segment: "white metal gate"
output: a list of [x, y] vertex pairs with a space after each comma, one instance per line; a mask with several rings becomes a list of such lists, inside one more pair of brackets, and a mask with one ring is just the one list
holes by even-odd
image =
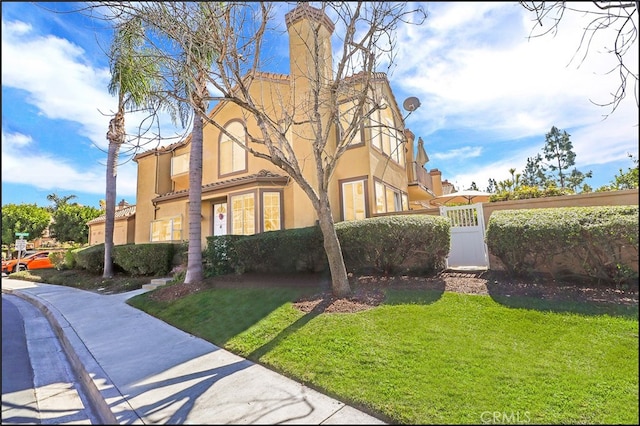
[[450, 251], [446, 260], [447, 268], [464, 268], [469, 269], [474, 268], [483, 269], [489, 267], [488, 252], [484, 237], [485, 233], [484, 218], [482, 208], [482, 202], [470, 205], [447, 207], [441, 205], [440, 210], [441, 216], [448, 217], [451, 222], [451, 232]]

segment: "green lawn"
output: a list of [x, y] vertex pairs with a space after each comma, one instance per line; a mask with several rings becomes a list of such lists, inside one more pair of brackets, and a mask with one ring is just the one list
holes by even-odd
[[638, 310], [574, 304], [554, 307], [552, 303], [521, 299], [508, 306], [495, 301], [490, 297], [437, 292], [389, 290], [385, 304], [368, 311], [348, 314], [303, 314], [290, 304], [301, 293], [297, 289], [214, 289], [191, 295], [170, 304], [159, 304], [151, 301], [146, 293], [129, 300], [130, 304], [184, 330], [307, 384], [346, 402], [385, 416], [392, 422], [414, 424], [476, 424], [491, 420], [502, 423], [589, 424], [638, 424]]

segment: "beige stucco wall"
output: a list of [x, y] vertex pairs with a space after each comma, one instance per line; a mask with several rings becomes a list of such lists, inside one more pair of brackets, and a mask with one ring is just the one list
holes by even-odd
[[[114, 232], [113, 237], [114, 245], [130, 244], [135, 242], [135, 216], [133, 217], [129, 217], [124, 219], [116, 220], [114, 224]], [[104, 244], [105, 240], [105, 222], [100, 222], [89, 225], [89, 238], [88, 245]]]
[[150, 155], [142, 157], [137, 160], [137, 175], [138, 173], [137, 184], [135, 226], [135, 244], [149, 243], [150, 239], [150, 224], [155, 218], [155, 213], [154, 206], [151, 200], [158, 195], [155, 191], [156, 185], [156, 156]]

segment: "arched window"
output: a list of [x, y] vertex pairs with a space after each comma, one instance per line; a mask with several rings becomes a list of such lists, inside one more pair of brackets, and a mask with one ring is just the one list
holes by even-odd
[[246, 145], [246, 136], [242, 122], [238, 121], [232, 121], [226, 125], [225, 130], [230, 134], [234, 136], [234, 140], [225, 134], [221, 133], [220, 141], [219, 172], [220, 176], [245, 171], [247, 168], [247, 152], [237, 143], [240, 142]]

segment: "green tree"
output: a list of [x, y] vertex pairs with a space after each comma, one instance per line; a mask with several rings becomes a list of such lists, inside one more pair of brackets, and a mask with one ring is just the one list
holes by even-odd
[[[566, 170], [575, 165], [575, 159], [576, 155], [574, 151], [570, 136], [566, 131], [561, 131], [553, 125], [550, 132], [546, 134], [546, 142], [543, 148], [544, 158], [549, 162], [545, 164], [545, 171], [551, 171], [547, 175], [548, 181], [554, 182], [559, 188], [563, 189], [572, 187], [571, 185], [577, 186], [581, 184], [584, 179], [592, 175], [591, 171], [584, 174], [576, 169], [569, 175]], [[569, 181], [570, 176], [573, 180]]]
[[92, 207], [75, 204], [65, 204], [56, 209], [53, 215], [53, 222], [50, 226], [50, 230], [52, 237], [56, 238], [59, 242], [66, 242], [71, 241], [82, 244], [86, 244], [88, 240], [88, 227], [87, 222], [101, 215], [101, 210]]
[[466, 189], [469, 190], [474, 190], [479, 191], [479, 190], [476, 183], [474, 182], [476, 181], [472, 181], [472, 182], [469, 188]]
[[639, 187], [639, 168], [638, 157], [634, 158], [630, 153], [629, 156], [634, 164], [634, 167], [630, 168], [625, 172], [621, 169], [619, 169], [619, 175], [615, 176], [612, 185], [614, 188], [619, 190], [624, 189], [634, 189]]
[[172, 79], [172, 89], [170, 93], [176, 101], [191, 109], [193, 124], [190, 141], [189, 168], [189, 196], [188, 213], [189, 219], [187, 268], [184, 283], [196, 283], [203, 280], [201, 215], [202, 211], [202, 185], [204, 121], [208, 119], [209, 93], [208, 87], [210, 70], [220, 50], [217, 41], [221, 36], [219, 20], [232, 9], [229, 5], [213, 2], [148, 2], [136, 13], [143, 18], [154, 36], [166, 42], [165, 49], [158, 55], [165, 58], [166, 70]]
[[494, 193], [497, 192], [498, 188], [498, 184], [496, 180], [492, 178], [489, 178], [488, 181], [488, 185], [486, 189], [486, 192], [490, 193]]
[[567, 188], [570, 188], [575, 191], [582, 186], [581, 192], [591, 192], [589, 185], [583, 183], [586, 178], [592, 178], [592, 172], [584, 173], [574, 168], [571, 173], [567, 178]]
[[598, 188], [597, 191], [619, 190], [639, 188], [639, 167], [638, 158], [628, 153], [628, 157], [633, 161], [634, 166], [627, 169], [627, 171], [623, 171], [623, 169], [619, 169], [619, 174], [615, 175], [613, 181], [608, 185]]
[[534, 157], [527, 158], [527, 163], [523, 172], [521, 180], [522, 185], [531, 187], [535, 187], [542, 188], [546, 186], [546, 177], [542, 165], [542, 158], [540, 154], [538, 154]]
[[47, 200], [48, 200], [55, 204], [49, 209], [49, 210], [53, 212], [54, 211], [60, 207], [60, 206], [67, 205], [70, 200], [77, 198], [77, 196], [75, 195], [59, 196], [55, 193], [51, 194], [47, 195]]
[[106, 136], [109, 142], [107, 155], [105, 209], [105, 238], [103, 278], [109, 278], [113, 277], [113, 265], [112, 252], [114, 243], [113, 238], [115, 223], [115, 213], [118, 159], [121, 148], [126, 141], [125, 116], [126, 111], [134, 111], [143, 106], [150, 110], [154, 109], [154, 102], [161, 98], [153, 95], [158, 92], [160, 87], [159, 79], [159, 69], [157, 57], [144, 49], [144, 31], [142, 19], [135, 16], [128, 20], [121, 21], [115, 24], [115, 35], [111, 45], [110, 57], [111, 77], [108, 88], [110, 94], [117, 96], [117, 110], [110, 122]]
[[9, 204], [2, 207], [2, 245], [8, 245], [13, 244], [16, 238], [15, 233], [29, 233], [28, 239], [32, 239], [40, 237], [45, 229], [48, 227], [51, 221], [51, 213], [44, 207], [39, 207], [35, 204]]

